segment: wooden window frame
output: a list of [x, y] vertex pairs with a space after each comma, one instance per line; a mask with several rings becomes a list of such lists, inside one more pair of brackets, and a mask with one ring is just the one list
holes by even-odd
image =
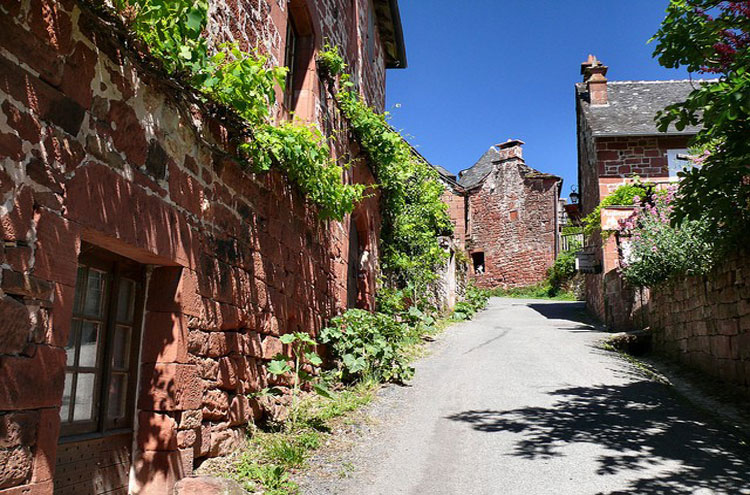
[[298, 58], [298, 46], [300, 37], [291, 14], [288, 17], [285, 47], [285, 59], [284, 63], [288, 70], [286, 77], [286, 86], [284, 96], [285, 107], [291, 112], [296, 104], [296, 83]]
[[[71, 386], [71, 400], [67, 419], [61, 419], [61, 442], [120, 433], [133, 430], [137, 382], [138, 359], [145, 298], [145, 267], [133, 261], [83, 242], [78, 262], [79, 268], [84, 267], [86, 275], [76, 281], [75, 292], [85, 295], [75, 300], [71, 328], [71, 335], [75, 340], [76, 357], [74, 363], [66, 363], [66, 373], [73, 372], [74, 376]], [[92, 420], [72, 421], [75, 405], [75, 383], [81, 369], [95, 374], [93, 399], [93, 415]], [[96, 365], [92, 367], [79, 367], [78, 362], [80, 354], [80, 324], [76, 320], [84, 320], [101, 321], [102, 328], [97, 347]], [[94, 318], [83, 313], [88, 280], [88, 274], [91, 269], [106, 272], [106, 290], [104, 298], [104, 307], [101, 318]], [[120, 419], [109, 418], [109, 400], [108, 387], [115, 374], [126, 375], [128, 380], [124, 391], [126, 395], [124, 416]], [[128, 362], [127, 370], [113, 368], [114, 338], [117, 324], [130, 326], [130, 344], [126, 355]], [[136, 282], [132, 301], [134, 305], [132, 322], [122, 322], [117, 319], [117, 301], [120, 284], [124, 279]]]

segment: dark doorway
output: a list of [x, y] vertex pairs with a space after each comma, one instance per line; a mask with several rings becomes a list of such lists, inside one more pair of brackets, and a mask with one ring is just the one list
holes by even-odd
[[475, 252], [471, 254], [473, 264], [474, 274], [483, 274], [485, 271], [485, 257], [483, 252]]
[[353, 215], [350, 222], [349, 237], [348, 272], [347, 283], [347, 308], [356, 308], [359, 294], [359, 281], [360, 261], [362, 253], [360, 246], [359, 235], [354, 217]]

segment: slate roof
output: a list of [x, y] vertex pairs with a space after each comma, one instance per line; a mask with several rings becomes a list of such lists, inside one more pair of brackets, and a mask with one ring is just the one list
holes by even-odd
[[[459, 172], [458, 184], [467, 189], [471, 189], [481, 184], [490, 173], [495, 165], [499, 163], [500, 157], [500, 153], [496, 146], [491, 146], [471, 168]], [[522, 172], [525, 177], [532, 178], [552, 178], [562, 180], [560, 177], [550, 174], [540, 172], [530, 167], [521, 161]]]
[[[594, 136], [658, 135], [665, 134], [658, 131], [654, 119], [658, 111], [673, 103], [684, 101], [691, 91], [702, 83], [713, 82], [712, 80], [682, 80], [678, 81], [609, 81], [607, 85], [609, 104], [590, 106], [586, 85], [582, 83], [576, 84], [576, 94], [585, 118], [592, 130]], [[689, 135], [698, 133], [699, 127], [690, 126], [680, 131], [671, 126], [666, 135]]]
[[485, 152], [475, 164], [470, 168], [459, 172], [459, 176], [458, 183], [465, 188], [469, 189], [481, 183], [488, 174], [492, 171], [495, 161], [499, 159], [499, 152], [495, 146], [493, 146]]

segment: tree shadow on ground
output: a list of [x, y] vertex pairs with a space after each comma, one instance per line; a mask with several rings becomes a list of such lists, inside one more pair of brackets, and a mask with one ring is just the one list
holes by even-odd
[[594, 318], [588, 313], [585, 307], [585, 303], [579, 302], [555, 302], [551, 303], [529, 303], [527, 306], [546, 318], [552, 320], [558, 320], [572, 325], [559, 327], [562, 329], [576, 332], [599, 331], [596, 327]]
[[[448, 416], [450, 420], [468, 423], [475, 430], [488, 433], [507, 432], [522, 434], [511, 455], [535, 461], [564, 456], [562, 448], [568, 445], [584, 443], [595, 444], [619, 453], [598, 456], [596, 470], [598, 475], [630, 474], [631, 479], [627, 487], [609, 494], [665, 494], [692, 493], [701, 488], [713, 489], [718, 493], [750, 493], [750, 449], [729, 432], [710, 424], [704, 416], [677, 401], [662, 384], [642, 381], [618, 386], [578, 387], [560, 389], [549, 393], [560, 399], [551, 407], [530, 407], [504, 411], [490, 410], [471, 410]], [[658, 466], [671, 467], [658, 472]]]

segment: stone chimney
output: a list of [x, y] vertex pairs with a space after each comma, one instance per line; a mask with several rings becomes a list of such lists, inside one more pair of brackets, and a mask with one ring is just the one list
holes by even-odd
[[525, 143], [523, 141], [515, 139], [508, 139], [508, 141], [494, 145], [499, 153], [499, 156], [497, 160], [505, 160], [515, 158], [523, 160], [522, 147]]
[[589, 55], [587, 61], [581, 64], [581, 72], [584, 82], [587, 86], [589, 94], [589, 100], [591, 105], [607, 105], [608, 101], [607, 80], [606, 75], [609, 68], [598, 61], [594, 55]]

